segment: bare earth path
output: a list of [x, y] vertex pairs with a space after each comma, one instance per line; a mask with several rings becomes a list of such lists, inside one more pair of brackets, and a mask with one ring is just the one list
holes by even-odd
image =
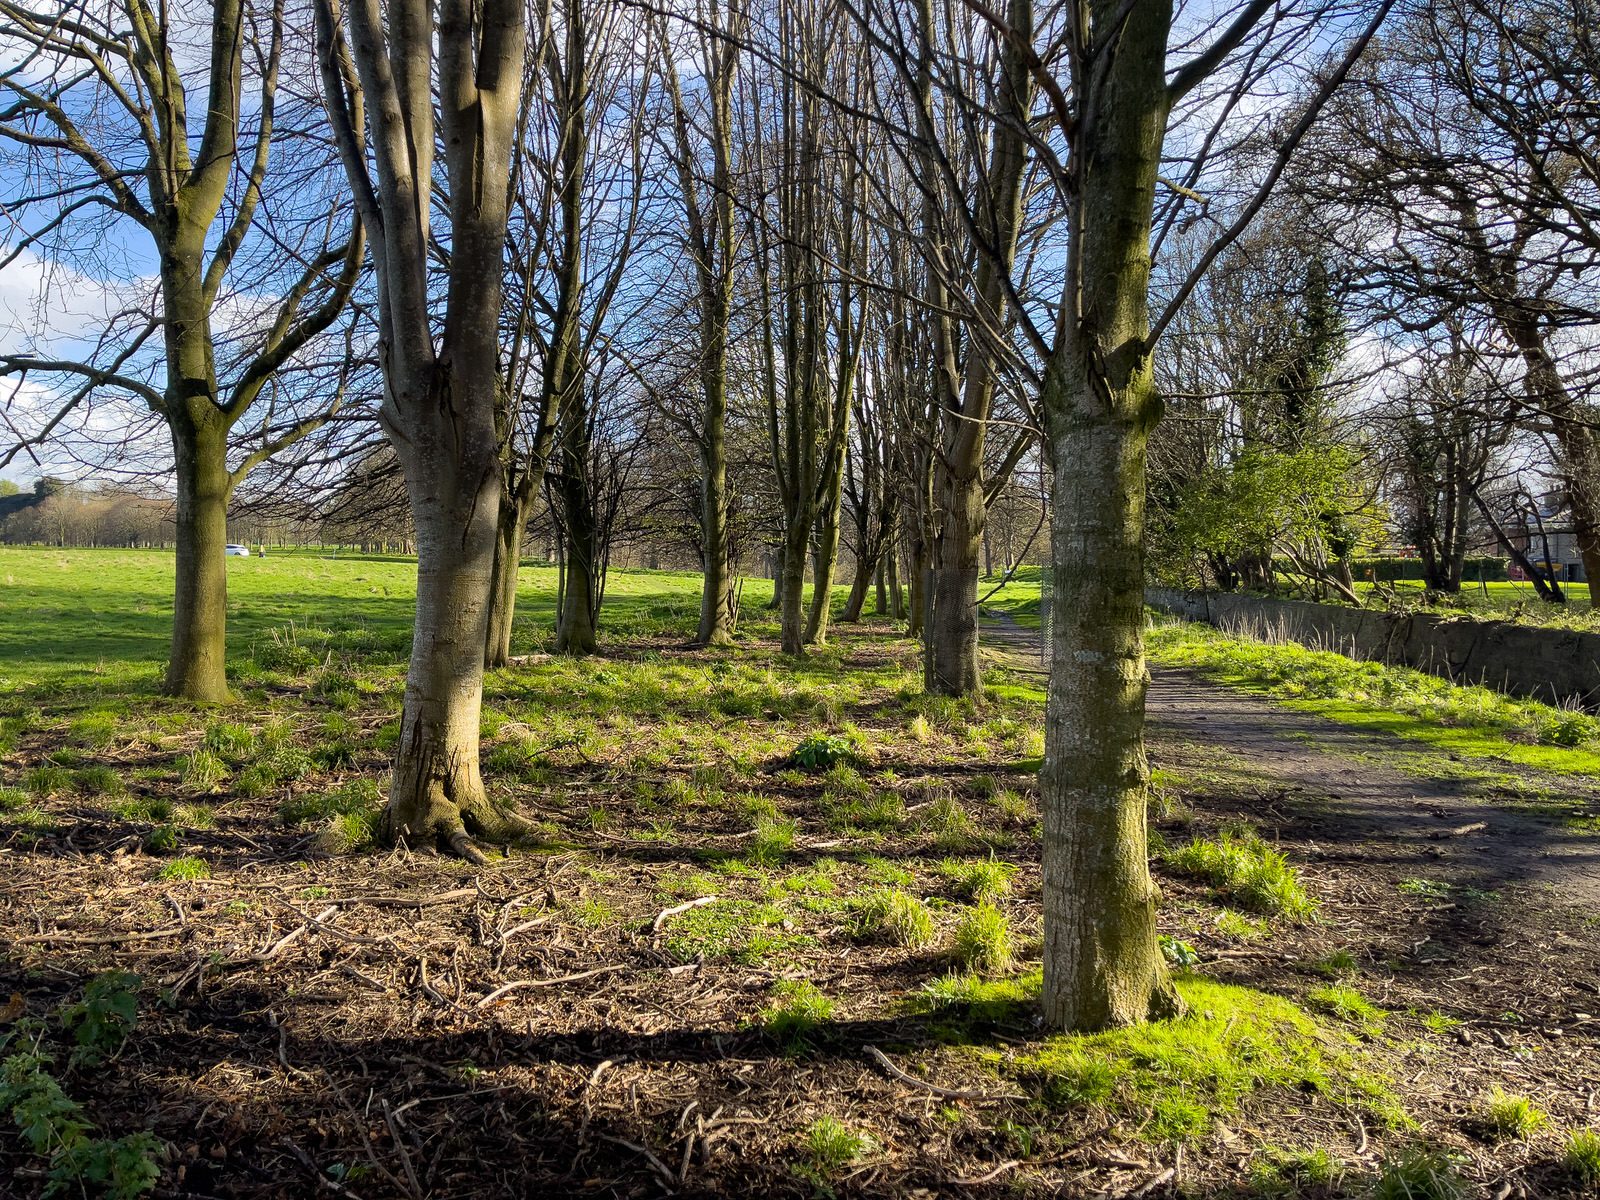
[[[1577, 827], [1568, 819], [1573, 799], [1593, 800], [1591, 812], [1600, 811], [1600, 783], [1567, 776], [1544, 776], [1491, 760], [1454, 761], [1442, 752], [1394, 737], [1368, 733], [1179, 671], [1154, 669], [1147, 703], [1155, 764], [1185, 777], [1205, 778], [1210, 772], [1256, 791], [1266, 820], [1287, 836], [1306, 841], [1324, 862], [1364, 863], [1409, 878], [1485, 890], [1533, 888], [1556, 902], [1600, 913], [1600, 834]], [[983, 637], [1013, 667], [1042, 671], [1039, 634], [999, 615], [985, 615]], [[1541, 813], [1530, 795], [1567, 813]]]

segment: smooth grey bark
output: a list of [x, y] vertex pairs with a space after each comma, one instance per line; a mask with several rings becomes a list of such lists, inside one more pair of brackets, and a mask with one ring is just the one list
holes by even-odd
[[[436, 10], [425, 0], [392, 0], [385, 13], [374, 0], [354, 0], [343, 18], [332, 0], [317, 0], [317, 37], [325, 107], [374, 256], [384, 397], [379, 416], [402, 467], [418, 541], [418, 585], [411, 657], [384, 828], [395, 841], [442, 845], [476, 862], [485, 860], [472, 838], [507, 841], [529, 826], [490, 802], [479, 771], [479, 737], [483, 674], [502, 482], [496, 414], [500, 396], [499, 325], [511, 155], [523, 80], [526, 8], [521, 0], [443, 0]], [[436, 88], [448, 193], [449, 259], [442, 313], [436, 314], [429, 280]], [[361, 94], [370, 100], [372, 120], [367, 138], [349, 117]], [[342, 68], [346, 20], [354, 74]]]

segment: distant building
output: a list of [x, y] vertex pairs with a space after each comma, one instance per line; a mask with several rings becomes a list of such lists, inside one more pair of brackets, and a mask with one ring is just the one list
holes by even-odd
[[1519, 508], [1505, 526], [1506, 533], [1515, 546], [1535, 565], [1549, 565], [1555, 578], [1565, 582], [1588, 582], [1574, 529], [1570, 505], [1563, 491], [1550, 491], [1537, 498], [1534, 510]]

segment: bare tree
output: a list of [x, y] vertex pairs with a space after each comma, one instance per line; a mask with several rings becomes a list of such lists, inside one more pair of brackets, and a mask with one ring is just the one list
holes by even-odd
[[[501, 384], [498, 351], [512, 149], [521, 99], [527, 12], [524, 0], [444, 0], [437, 8], [421, 0], [392, 0], [385, 13], [376, 0], [354, 0], [342, 13], [337, 0], [317, 0], [317, 37], [325, 104], [360, 217], [371, 239], [377, 278], [377, 315], [385, 393], [379, 415], [404, 472], [417, 537], [418, 585], [412, 652], [385, 827], [396, 840], [438, 841], [476, 862], [484, 858], [471, 837], [505, 841], [527, 825], [490, 804], [479, 770], [479, 735], [484, 655], [502, 477], [495, 417]], [[435, 88], [442, 141], [445, 231], [434, 230]], [[442, 299], [430, 290], [429, 257], [434, 246], [449, 254]], [[366, 138], [356, 117], [365, 96], [372, 116]]]
[[[66, 260], [124, 224], [141, 230], [159, 264], [155, 299], [119, 314], [88, 356], [69, 359], [23, 353], [0, 356], [0, 374], [42, 375], [60, 383], [59, 402], [32, 433], [20, 435], [0, 463], [55, 436], [71, 413], [99, 392], [120, 396], [156, 414], [170, 436], [177, 490], [177, 549], [173, 635], [165, 688], [174, 695], [202, 702], [225, 702], [227, 514], [231, 495], [251, 469], [324, 423], [342, 401], [342, 384], [321, 388], [319, 399], [286, 420], [276, 383], [303, 348], [338, 319], [356, 284], [365, 251], [358, 228], [340, 241], [335, 207], [298, 171], [292, 185], [313, 198], [309, 222], [297, 234], [282, 214], [297, 210], [284, 193], [278, 216], [264, 203], [290, 133], [278, 113], [286, 33], [283, 0], [261, 12], [237, 0], [217, 0], [206, 9], [210, 48], [198, 64], [179, 60], [180, 49], [206, 22], [187, 23], [174, 9], [140, 0], [90, 0], [47, 12], [0, 0], [0, 40], [24, 51], [0, 75], [0, 141], [16, 154], [18, 187], [3, 207], [32, 221], [17, 224], [0, 267], [36, 250]], [[259, 305], [250, 292], [276, 297], [242, 329], [219, 329], [224, 307]], [[247, 414], [265, 412], [247, 447], [230, 456]], [[189, 97], [203, 71], [204, 106], [197, 119], [189, 113]], [[359, 131], [365, 117], [357, 103], [346, 118]], [[265, 251], [271, 267], [249, 260]]]

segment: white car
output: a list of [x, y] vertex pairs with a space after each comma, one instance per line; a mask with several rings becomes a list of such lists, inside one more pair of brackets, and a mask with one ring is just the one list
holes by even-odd
[[225, 547], [225, 556], [249, 557], [251, 552], [248, 546], [239, 544], [227, 544]]

